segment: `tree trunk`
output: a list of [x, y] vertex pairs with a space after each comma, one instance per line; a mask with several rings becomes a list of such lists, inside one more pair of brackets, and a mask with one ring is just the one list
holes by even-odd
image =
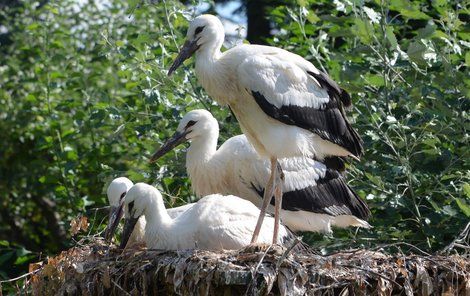
[[269, 20], [268, 20], [266, 11], [267, 9], [268, 0], [247, 0], [246, 6], [247, 16], [247, 39], [250, 43], [255, 44], [260, 44], [264, 45], [268, 43], [265, 40], [271, 36], [270, 31], [271, 29]]

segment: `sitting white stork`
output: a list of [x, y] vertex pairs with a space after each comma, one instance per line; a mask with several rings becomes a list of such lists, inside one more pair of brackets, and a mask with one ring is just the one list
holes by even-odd
[[[269, 178], [270, 172], [269, 162], [265, 158], [261, 158], [244, 135], [240, 135], [230, 138], [217, 149], [217, 142], [219, 135], [219, 126], [217, 120], [207, 110], [192, 110], [182, 118], [174, 135], [163, 144], [161, 148], [152, 155], [151, 162], [155, 161], [178, 145], [187, 141], [191, 143], [186, 155], [186, 166], [191, 182], [191, 186], [197, 197], [216, 193], [239, 196], [250, 201], [260, 208], [262, 204], [263, 188]], [[365, 220], [370, 214], [368, 207], [354, 192], [347, 184], [342, 176], [336, 171], [328, 168], [321, 162], [305, 157], [279, 159], [285, 175], [282, 209], [280, 214], [282, 222], [293, 231], [300, 231], [331, 232], [331, 225], [341, 227], [355, 226], [366, 227], [371, 227]], [[269, 212], [274, 212], [271, 205]]]
[[[134, 185], [132, 181], [125, 177], [119, 177], [112, 180], [107, 189], [107, 195], [110, 206], [109, 221], [105, 233], [105, 238], [107, 241], [111, 241], [112, 236], [115, 231], [123, 215], [122, 204], [124, 203], [125, 197], [129, 189]], [[144, 217], [141, 217], [137, 222], [129, 238], [129, 246], [141, 244], [145, 242], [144, 237], [146, 221]], [[191, 204], [179, 207], [168, 209], [168, 214], [173, 218], [179, 215], [193, 205]]]
[[[126, 213], [126, 221], [121, 242], [121, 248], [125, 246], [136, 223], [143, 215], [147, 221], [144, 236], [147, 247], [157, 249], [174, 250], [197, 249], [214, 250], [225, 250], [238, 249], [249, 244], [254, 229], [254, 225], [260, 213], [259, 209], [250, 202], [235, 196], [223, 196], [216, 194], [204, 197], [175, 218], [171, 218], [165, 208], [161, 194], [156, 188], [144, 183], [137, 183], [127, 193], [124, 204]], [[259, 241], [263, 243], [270, 243], [273, 235], [274, 219], [266, 216], [265, 222], [260, 232]], [[292, 235], [281, 225], [279, 230], [280, 238], [277, 242], [281, 244]]]
[[312, 157], [318, 160], [322, 160], [330, 156], [338, 157], [351, 156], [356, 159], [362, 155], [363, 151], [361, 139], [349, 123], [343, 109], [351, 104], [350, 96], [324, 73], [320, 71], [312, 64], [300, 56], [276, 47], [243, 44], [232, 48], [222, 53], [220, 50], [225, 36], [223, 25], [217, 17], [210, 15], [201, 15], [190, 22], [185, 43], [176, 59], [168, 71], [169, 75], [194, 53], [196, 54], [196, 77], [211, 97], [222, 105], [228, 105], [236, 117], [242, 130], [259, 154], [271, 160], [271, 175], [265, 189], [264, 199], [260, 217], [253, 236], [254, 243], [263, 220], [265, 210], [274, 191], [275, 199], [275, 216], [276, 220], [273, 241], [276, 241], [276, 228], [279, 223], [279, 211], [282, 201], [282, 171], [277, 162], [277, 158], [301, 156]]

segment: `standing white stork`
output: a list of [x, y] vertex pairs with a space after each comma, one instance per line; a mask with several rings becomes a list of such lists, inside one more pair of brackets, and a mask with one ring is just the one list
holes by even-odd
[[[260, 212], [258, 208], [250, 202], [235, 196], [223, 196], [216, 194], [204, 197], [188, 209], [175, 218], [171, 218], [165, 208], [161, 194], [155, 187], [142, 183], [137, 183], [128, 192], [124, 204], [126, 211], [126, 221], [121, 242], [121, 248], [126, 245], [132, 231], [139, 218], [144, 216], [147, 222], [145, 229], [145, 242], [149, 248], [172, 250], [180, 250], [197, 248], [211, 250], [225, 250], [238, 249], [249, 244], [255, 224]], [[263, 227], [261, 228], [259, 240], [263, 243], [269, 243], [273, 235], [274, 218], [267, 217]], [[281, 244], [286, 240], [291, 237], [289, 232], [281, 225], [279, 230], [280, 238], [277, 242]]]
[[[153, 154], [150, 161], [153, 162], [183, 142], [190, 141], [190, 146], [186, 154], [186, 168], [190, 178], [193, 191], [199, 197], [215, 193], [239, 196], [250, 201], [260, 208], [262, 204], [263, 188], [269, 178], [270, 172], [269, 162], [265, 158], [261, 158], [244, 135], [240, 135], [230, 138], [217, 149], [217, 142], [219, 135], [219, 126], [217, 120], [206, 110], [199, 109], [188, 112], [181, 120], [174, 135], [164, 143], [158, 151]], [[368, 207], [353, 191], [338, 172], [328, 168], [321, 162], [305, 157], [279, 159], [285, 175], [282, 209], [280, 213], [282, 222], [293, 231], [308, 231], [331, 232], [331, 225], [341, 227], [355, 226], [366, 227], [371, 227], [365, 220], [370, 214]], [[268, 211], [273, 212], [272, 205]]]
[[225, 35], [223, 25], [217, 17], [210, 15], [201, 15], [193, 20], [189, 26], [185, 43], [176, 59], [168, 71], [169, 75], [194, 53], [196, 54], [196, 76], [204, 88], [212, 98], [222, 105], [228, 105], [236, 117], [242, 130], [259, 154], [271, 160], [271, 175], [265, 189], [264, 199], [260, 217], [253, 236], [253, 243], [256, 239], [264, 216], [264, 212], [274, 191], [275, 199], [275, 215], [276, 221], [273, 242], [277, 234], [276, 228], [279, 223], [279, 211], [282, 201], [282, 171], [276, 159], [285, 157], [306, 156], [321, 160], [329, 156], [351, 156], [357, 159], [363, 152], [362, 141], [349, 123], [344, 113], [344, 107], [351, 104], [350, 96], [331, 79], [302, 57], [279, 48], [255, 45], [239, 45], [224, 52], [220, 51]]
[[[132, 181], [125, 177], [119, 177], [112, 180], [107, 189], [107, 195], [110, 206], [109, 221], [105, 233], [105, 238], [107, 241], [111, 241], [112, 236], [116, 229], [124, 213], [122, 209], [122, 205], [126, 197], [125, 197], [130, 188], [134, 185]], [[144, 217], [141, 217], [137, 222], [129, 238], [129, 245], [135, 245], [144, 243], [144, 237], [146, 221]], [[173, 218], [179, 215], [193, 205], [191, 204], [179, 207], [168, 209], [168, 214]]]

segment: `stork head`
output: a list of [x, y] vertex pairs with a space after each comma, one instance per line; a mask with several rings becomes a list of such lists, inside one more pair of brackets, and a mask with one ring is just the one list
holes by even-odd
[[141, 216], [145, 215], [146, 209], [150, 206], [154, 206], [155, 201], [162, 198], [161, 193], [154, 187], [150, 185], [143, 183], [138, 183], [129, 190], [127, 194], [124, 202], [120, 207], [125, 209], [125, 223], [123, 233], [121, 239], [120, 248], [124, 248], [127, 244], [130, 237], [138, 220]]
[[201, 109], [197, 109], [189, 112], [182, 118], [175, 133], [161, 146], [159, 150], [154, 153], [150, 159], [150, 162], [154, 162], [161, 157], [182, 143], [189, 141], [193, 141], [198, 138], [207, 137], [215, 133], [214, 136], [217, 140], [219, 128], [217, 120], [212, 115], [209, 111]]
[[171, 66], [167, 75], [171, 75], [182, 63], [196, 52], [207, 50], [219, 50], [223, 43], [225, 36], [223, 24], [221, 22], [216, 16], [205, 14], [195, 18], [190, 24], [187, 33], [186, 40], [177, 57]]
[[123, 214], [122, 208], [119, 207], [124, 202], [125, 196], [128, 191], [133, 185], [132, 181], [125, 177], [120, 177], [114, 179], [109, 185], [107, 189], [107, 195], [110, 206], [110, 209], [108, 225], [105, 232], [105, 239], [110, 242], [112, 235], [115, 231]]

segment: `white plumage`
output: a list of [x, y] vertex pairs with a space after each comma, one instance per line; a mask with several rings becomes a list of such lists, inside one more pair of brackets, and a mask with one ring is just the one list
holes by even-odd
[[[113, 233], [114, 233], [117, 226], [124, 213], [120, 207], [124, 203], [125, 197], [129, 189], [134, 185], [132, 181], [125, 177], [119, 177], [112, 180], [107, 189], [107, 195], [110, 206], [110, 211], [108, 225], [105, 235], [106, 240], [110, 240]], [[146, 222], [145, 217], [141, 217], [137, 222], [129, 238], [128, 244], [129, 246], [141, 244], [145, 242], [144, 238]], [[168, 213], [172, 218], [177, 216], [189, 208], [191, 204], [179, 207], [168, 209]]]
[[[148, 247], [157, 249], [174, 250], [192, 249], [194, 248], [210, 250], [223, 250], [238, 249], [249, 244], [250, 240], [259, 211], [252, 203], [235, 196], [223, 196], [215, 194], [204, 197], [187, 210], [175, 218], [171, 218], [165, 208], [161, 194], [157, 189], [144, 183], [138, 183], [128, 191], [124, 205], [126, 210], [127, 219], [123, 235], [121, 246], [125, 244], [134, 225], [141, 216], [145, 216], [147, 222], [145, 230], [145, 240]], [[259, 240], [260, 242], [267, 243], [272, 240], [274, 220], [270, 217], [266, 217], [264, 225], [261, 230]], [[280, 230], [280, 239], [277, 243], [282, 243], [288, 236], [288, 231], [281, 225]]]
[[276, 199], [275, 208], [276, 228], [279, 222], [279, 208], [282, 201], [282, 173], [277, 158], [303, 156], [312, 157], [322, 160], [330, 156], [335, 156], [335, 165], [339, 162], [336, 157], [351, 156], [356, 158], [362, 155], [362, 140], [352, 128], [344, 114], [343, 106], [350, 106], [350, 96], [325, 74], [321, 72], [311, 63], [299, 56], [279, 48], [255, 45], [240, 45], [221, 53], [221, 47], [225, 36], [222, 24], [217, 17], [210, 15], [203, 15], [194, 19], [190, 24], [187, 34], [187, 40], [169, 71], [169, 75], [186, 59], [196, 53], [196, 76], [209, 95], [220, 104], [229, 106], [236, 117], [244, 133], [259, 154], [271, 160], [271, 175], [266, 186], [265, 195], [260, 217], [253, 238], [255, 240], [264, 216], [264, 212], [273, 192]]
[[180, 54], [170, 69], [170, 74], [187, 58], [195, 51], [196, 57], [196, 76], [209, 95], [220, 104], [229, 106], [237, 118], [244, 132], [259, 153], [266, 157], [288, 157], [304, 155], [321, 159], [330, 155], [337, 156], [346, 156], [350, 155], [358, 157], [362, 154], [361, 140], [349, 124], [343, 112], [343, 105], [349, 106], [351, 102], [347, 93], [325, 74], [320, 71], [312, 64], [300, 56], [276, 47], [242, 44], [221, 53], [220, 49], [224, 40], [224, 29], [218, 18], [211, 15], [203, 15], [194, 19], [190, 24], [187, 34], [187, 41]]
[[[175, 133], [152, 157], [152, 162], [162, 156], [183, 141], [189, 141], [191, 144], [186, 153], [186, 166], [191, 182], [191, 186], [197, 197], [218, 193], [225, 195], [236, 195], [248, 200], [260, 208], [262, 203], [262, 190], [268, 179], [270, 174], [269, 162], [258, 154], [243, 134], [230, 138], [217, 149], [217, 142], [219, 134], [219, 126], [217, 120], [207, 110], [192, 110], [182, 118]], [[312, 231], [331, 232], [330, 225], [342, 227], [353, 226], [370, 227], [365, 220], [369, 214], [367, 206], [349, 187], [339, 173], [329, 169], [322, 163], [306, 157], [293, 157], [279, 160], [285, 175], [283, 209], [281, 213], [281, 221], [293, 231]], [[273, 206], [269, 207], [268, 212], [273, 212]]]

